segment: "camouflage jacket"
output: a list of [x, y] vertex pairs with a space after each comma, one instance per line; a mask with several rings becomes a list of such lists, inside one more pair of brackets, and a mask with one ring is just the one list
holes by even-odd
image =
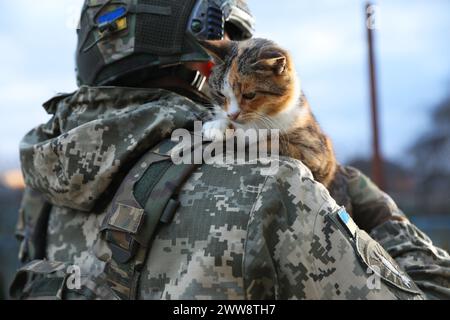
[[[301, 162], [286, 158], [276, 159], [279, 170], [269, 175], [265, 169], [267, 164], [257, 163], [245, 165], [224, 164], [202, 165], [191, 175], [178, 193], [179, 206], [171, 220], [158, 226], [139, 271], [139, 276], [133, 285], [138, 299], [422, 299], [424, 294], [401, 268], [406, 270], [426, 294], [432, 297], [448, 297], [449, 255], [436, 247], [411, 224], [388, 222], [372, 233], [397, 260], [401, 267], [365, 232], [357, 227], [349, 216], [335, 202], [324, 187], [313, 180], [311, 172]], [[21, 260], [27, 263], [18, 273], [11, 293], [17, 298], [119, 299], [126, 292], [127, 270], [117, 270], [114, 281], [109, 278], [116, 264], [102, 228], [118, 186], [128, 179], [140, 178], [147, 165], [141, 158], [148, 152], [159, 155], [158, 144], [178, 128], [192, 129], [194, 120], [202, 120], [205, 110], [203, 106], [177, 94], [162, 90], [149, 89], [101, 88], [83, 87], [73, 94], [58, 96], [44, 105], [53, 118], [47, 123], [31, 131], [21, 142], [22, 167], [27, 186], [18, 226], [18, 233], [22, 239]], [[369, 184], [364, 184], [365, 177], [356, 175], [353, 180], [355, 198], [363, 205], [386, 200], [386, 196]], [[117, 216], [123, 228], [136, 230], [144, 209], [137, 204], [135, 208]], [[73, 274], [74, 266], [78, 268], [79, 285], [69, 286]], [[43, 250], [37, 248], [40, 241], [45, 243]], [[137, 197], [130, 188], [130, 199]]]

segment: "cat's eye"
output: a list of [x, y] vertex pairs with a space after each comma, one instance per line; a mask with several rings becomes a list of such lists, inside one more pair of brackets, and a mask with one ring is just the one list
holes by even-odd
[[256, 93], [252, 92], [254, 93], [250, 93], [244, 94], [241, 96], [246, 100], [251, 100], [255, 99], [256, 95]]

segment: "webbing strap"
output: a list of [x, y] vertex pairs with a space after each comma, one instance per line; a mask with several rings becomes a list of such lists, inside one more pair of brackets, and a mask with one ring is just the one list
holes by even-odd
[[[157, 226], [160, 222], [163, 215], [167, 217], [174, 213], [178, 207], [176, 199], [176, 193], [181, 185], [185, 182], [198, 166], [196, 165], [176, 165], [171, 162], [171, 164], [159, 181], [152, 190], [145, 204], [144, 210], [149, 215], [144, 223], [142, 231], [136, 236], [139, 243], [146, 247], [150, 246], [151, 239]], [[167, 212], [164, 211], [167, 207]]]
[[112, 252], [112, 260], [108, 264], [105, 271], [108, 283], [118, 296], [123, 299], [136, 299], [140, 275], [148, 255], [154, 236], [155, 231], [160, 223], [166, 223], [170, 222], [179, 205], [177, 198], [177, 193], [183, 184], [198, 167], [198, 165], [175, 165], [169, 155], [175, 144], [167, 139], [143, 157], [137, 165], [133, 168], [125, 179], [111, 204], [102, 229], [104, 236]]

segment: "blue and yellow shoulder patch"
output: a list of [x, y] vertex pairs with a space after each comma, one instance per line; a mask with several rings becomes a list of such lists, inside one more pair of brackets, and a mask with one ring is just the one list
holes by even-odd
[[339, 220], [346, 229], [352, 236], [352, 237], [356, 237], [356, 235], [358, 228], [354, 221], [353, 220], [350, 216], [345, 209], [341, 209], [338, 213], [337, 216]]

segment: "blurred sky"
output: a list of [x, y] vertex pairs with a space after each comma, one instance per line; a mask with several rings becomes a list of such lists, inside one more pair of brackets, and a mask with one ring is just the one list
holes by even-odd
[[[356, 156], [368, 156], [370, 152], [370, 130], [365, 19], [364, 14], [364, 2], [360, 0], [281, 0], [277, 1], [259, 0], [249, 0], [257, 20], [257, 35], [275, 40], [290, 50], [295, 58], [304, 89], [321, 124], [334, 141], [339, 159], [344, 162]], [[415, 139], [430, 127], [429, 112], [450, 90], [450, 0], [378, 0], [377, 44], [383, 151], [388, 157], [408, 162], [407, 149]], [[21, 137], [32, 128], [49, 118], [40, 105], [56, 93], [76, 90], [74, 71], [75, 29], [82, 0], [16, 0], [12, 1], [0, 1], [0, 118], [0, 170], [17, 166], [18, 160], [17, 149]]]

